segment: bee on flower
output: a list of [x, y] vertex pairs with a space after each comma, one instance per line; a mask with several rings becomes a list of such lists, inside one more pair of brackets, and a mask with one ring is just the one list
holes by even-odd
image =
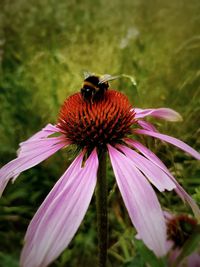
[[20, 267], [45, 267], [55, 260], [71, 241], [83, 219], [92, 197], [97, 181], [97, 175], [101, 151], [105, 151], [109, 156], [116, 180], [124, 202], [132, 222], [138, 234], [148, 248], [152, 250], [158, 258], [167, 254], [167, 230], [162, 210], [152, 185], [161, 192], [175, 190], [180, 197], [190, 205], [196, 217], [200, 220], [200, 211], [197, 205], [177, 181], [158, 157], [137, 139], [141, 136], [152, 137], [172, 144], [200, 161], [200, 154], [191, 147], [178, 139], [158, 132], [154, 126], [144, 119], [149, 116], [170, 121], [178, 121], [182, 118], [177, 112], [169, 108], [141, 109], [133, 107], [126, 96], [122, 93], [110, 88], [108, 82], [114, 78], [109, 75], [99, 76], [91, 74], [85, 78], [81, 91], [67, 98], [61, 108], [56, 125], [49, 124], [26, 141], [21, 143], [17, 158], [8, 163], [0, 169], [0, 194], [2, 194], [9, 181], [13, 181], [24, 171], [38, 164], [58, 151], [74, 144], [79, 148], [80, 152], [50, 192], [32, 219], [26, 233], [24, 247], [22, 251], [20, 262]]

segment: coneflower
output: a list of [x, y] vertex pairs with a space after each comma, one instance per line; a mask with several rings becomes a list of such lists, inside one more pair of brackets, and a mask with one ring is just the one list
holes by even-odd
[[200, 266], [200, 251], [198, 251], [198, 248], [190, 253], [187, 257], [183, 257], [182, 252], [183, 247], [190, 238], [195, 235], [195, 236], [200, 234], [199, 225], [197, 225], [197, 220], [194, 218], [186, 214], [181, 214], [175, 215], [168, 212], [164, 212], [167, 228], [167, 236], [168, 240], [167, 242], [169, 251], [168, 254], [168, 262], [170, 266], [187, 267], [196, 267]]
[[[0, 192], [1, 194], [10, 179], [15, 180], [20, 173], [38, 164], [49, 157], [60, 149], [65, 148], [72, 144], [77, 146], [80, 150], [80, 154], [76, 157], [70, 166], [57, 182], [36, 213], [29, 226], [25, 238], [25, 242], [21, 257], [21, 267], [45, 267], [58, 257], [63, 250], [67, 247], [75, 234], [87, 210], [93, 194], [97, 181], [104, 179], [101, 169], [105, 161], [105, 154], [109, 155], [118, 186], [132, 222], [141, 238], [149, 249], [151, 249], [159, 258], [167, 253], [167, 234], [164, 216], [156, 195], [151, 185], [152, 184], [160, 191], [174, 189], [182, 199], [188, 202], [196, 216], [200, 219], [200, 213], [198, 207], [192, 199], [179, 184], [158, 157], [140, 142], [135, 140], [134, 136], [147, 135], [167, 142], [181, 149], [200, 160], [200, 154], [185, 143], [175, 138], [159, 133], [152, 124], [143, 119], [148, 116], [174, 121], [180, 120], [181, 116], [176, 112], [167, 108], [149, 109], [143, 110], [132, 107], [126, 96], [118, 91], [109, 89], [104, 91], [102, 95], [88, 100], [80, 93], [76, 93], [65, 100], [60, 112], [57, 125], [49, 124], [36, 134], [26, 141], [21, 143], [17, 158], [5, 165], [0, 171]], [[58, 136], [52, 136], [55, 132]]]

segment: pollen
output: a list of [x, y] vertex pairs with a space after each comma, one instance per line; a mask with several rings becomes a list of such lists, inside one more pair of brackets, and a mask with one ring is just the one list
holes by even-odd
[[75, 94], [66, 99], [60, 111], [58, 121], [58, 126], [72, 144], [76, 144], [82, 148], [84, 147], [91, 148], [103, 146], [109, 143], [113, 145], [120, 142], [124, 137], [131, 133], [131, 126], [134, 122], [134, 112], [132, 111], [132, 107], [125, 95], [115, 90], [109, 90], [105, 92], [103, 97], [94, 101], [95, 102], [84, 100], [80, 92]]

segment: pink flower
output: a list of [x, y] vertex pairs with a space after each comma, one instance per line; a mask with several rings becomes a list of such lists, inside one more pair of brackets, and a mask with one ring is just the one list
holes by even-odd
[[[42, 267], [46, 266], [59, 256], [62, 251], [66, 248], [75, 234], [87, 210], [92, 197], [97, 180], [98, 160], [98, 153], [102, 148], [107, 149], [115, 175], [118, 186], [132, 222], [141, 238], [148, 248], [152, 250], [159, 258], [167, 253], [167, 235], [165, 222], [162, 210], [151, 184], [161, 191], [174, 189], [180, 197], [190, 205], [196, 216], [200, 219], [200, 212], [197, 205], [178, 183], [158, 157], [141, 143], [133, 138], [127, 137], [131, 134], [135, 136], [146, 135], [165, 141], [181, 149], [199, 160], [200, 154], [185, 143], [175, 138], [159, 133], [152, 124], [143, 120], [147, 116], [164, 119], [171, 121], [176, 121], [182, 119], [177, 112], [166, 108], [141, 110], [132, 108], [126, 96], [114, 90], [107, 90], [103, 96], [93, 101], [86, 101], [81, 93], [77, 93], [66, 99], [60, 111], [58, 123], [54, 126], [49, 124], [28, 140], [21, 143], [17, 158], [5, 165], [0, 171], [0, 192], [1, 194], [10, 179], [15, 180], [20, 173], [38, 164], [59, 150], [73, 144], [77, 145], [82, 150], [67, 170], [57, 182], [36, 213], [29, 226], [25, 238], [25, 243], [21, 257], [21, 267]], [[55, 132], [58, 136], [52, 136]]]
[[182, 257], [181, 253], [183, 247], [187, 241], [192, 235], [196, 235], [197, 233], [197, 220], [185, 214], [178, 215], [174, 215], [168, 212], [164, 212], [167, 228], [167, 235], [168, 239], [167, 243], [169, 252], [168, 253], [168, 265], [173, 266], [176, 262], [179, 256], [179, 261], [176, 265], [176, 266], [181, 267], [196, 267], [200, 266], [200, 250], [199, 252], [195, 250], [189, 255], [186, 257]]

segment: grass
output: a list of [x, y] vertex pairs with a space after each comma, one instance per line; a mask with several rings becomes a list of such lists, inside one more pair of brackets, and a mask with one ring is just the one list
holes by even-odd
[[[160, 107], [164, 106], [174, 108], [182, 114], [184, 121], [179, 123], [157, 123], [160, 131], [173, 135], [200, 150], [199, 118], [200, 106], [200, 47], [199, 16], [200, 4], [199, 0], [183, 1], [174, 1], [114, 0], [109, 2], [104, 0], [66, 1], [47, 0], [13, 1], [2, 0], [0, 4], [0, 117], [0, 162], [2, 166], [15, 157], [18, 143], [29, 137], [49, 122], [54, 123], [61, 105], [66, 97], [80, 89], [83, 78], [83, 71], [87, 70], [98, 73], [120, 74], [124, 73], [135, 77], [138, 85], [137, 92], [129, 80], [124, 78], [112, 82], [112, 86], [127, 94], [134, 107]], [[6, 267], [18, 266], [18, 260], [25, 232], [30, 220], [47, 193], [69, 164], [73, 157], [72, 152], [68, 151], [59, 153], [36, 167], [22, 174], [14, 185], [9, 185], [0, 202], [0, 266]], [[141, 248], [134, 240], [135, 232], [131, 224], [117, 188], [110, 198], [109, 206], [110, 244], [108, 266], [145, 266], [140, 254]], [[95, 204], [93, 200], [88, 212], [75, 238], [68, 248], [51, 266], [56, 267], [74, 267], [95, 266], [97, 250], [96, 245], [96, 221]], [[147, 138], [149, 146], [158, 154], [190, 194], [200, 203], [200, 194], [199, 183], [200, 169], [197, 162], [176, 149]], [[159, 194], [163, 207], [174, 211], [191, 212], [174, 193]], [[114, 185], [113, 174], [109, 166], [109, 179], [110, 191]]]

